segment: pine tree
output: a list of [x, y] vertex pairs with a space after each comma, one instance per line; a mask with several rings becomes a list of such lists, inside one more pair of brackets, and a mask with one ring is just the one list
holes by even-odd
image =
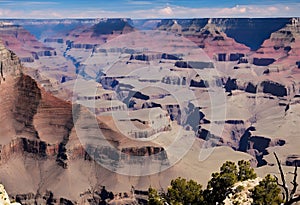
[[242, 160], [238, 162], [239, 169], [238, 176], [238, 181], [245, 181], [251, 179], [255, 179], [257, 176], [253, 168], [251, 168], [250, 163], [249, 161]]
[[261, 181], [260, 181], [259, 185], [258, 185], [251, 191], [253, 200], [253, 205], [277, 205], [283, 202], [279, 195], [281, 191], [276, 182], [276, 179], [269, 174]]
[[156, 189], [150, 187], [148, 190], [148, 205], [164, 205], [164, 201], [160, 195], [158, 193]]
[[180, 205], [178, 204], [185, 205], [196, 205], [201, 204], [203, 200], [202, 187], [201, 185], [196, 182], [192, 180], [187, 181], [187, 180], [180, 177], [176, 179], [171, 181], [171, 185], [168, 189], [168, 193], [167, 194], [169, 203], [173, 205]]
[[220, 169], [220, 173], [214, 173], [212, 174], [212, 178], [208, 183], [207, 189], [204, 192], [204, 198], [206, 202], [206, 204], [210, 204], [215, 205], [218, 201], [218, 203], [222, 203], [226, 197], [230, 192], [230, 187], [231, 187], [237, 182], [238, 176], [238, 172], [237, 167], [234, 162], [233, 162], [228, 161], [224, 163]]

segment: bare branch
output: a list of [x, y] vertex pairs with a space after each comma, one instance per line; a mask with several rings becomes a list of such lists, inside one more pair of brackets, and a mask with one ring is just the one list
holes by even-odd
[[281, 178], [282, 182], [282, 185], [279, 185], [278, 182], [278, 177], [277, 180], [277, 184], [283, 188], [285, 192], [285, 197], [283, 198], [286, 198], [286, 201], [289, 201], [289, 191], [287, 187], [285, 179], [283, 170], [282, 169], [281, 164], [276, 153], [274, 152], [275, 157], [277, 162], [280, 173]]
[[295, 162], [295, 167], [293, 175], [294, 175], [293, 181], [291, 183], [293, 186], [293, 188], [290, 195], [290, 199], [292, 199], [293, 198], [295, 193], [297, 190], [298, 185], [297, 180], [297, 165]]
[[275, 174], [274, 177], [276, 180], [277, 185], [281, 187], [284, 187], [284, 185], [279, 183], [279, 180], [277, 176]]
[[[279, 183], [278, 177], [274, 175], [274, 177], [278, 186], [282, 187], [284, 190], [284, 185]], [[282, 197], [283, 201], [285, 201], [285, 195], [282, 191], [282, 195], [283, 199]]]
[[296, 202], [299, 202], [300, 200], [300, 195], [296, 197], [291, 199], [285, 203], [283, 204], [286, 205], [291, 205]]

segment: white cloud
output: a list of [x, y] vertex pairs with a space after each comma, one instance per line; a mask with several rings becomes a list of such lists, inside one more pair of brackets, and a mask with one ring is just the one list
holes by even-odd
[[24, 12], [20, 11], [14, 11], [7, 9], [1, 9], [0, 7], [0, 17], [7, 18], [20, 18], [24, 17]]
[[168, 6], [164, 8], [159, 10], [159, 14], [161, 14], [163, 16], [169, 16], [173, 15], [173, 11], [171, 7], [169, 6]]
[[[231, 8], [191, 8], [168, 5], [164, 7], [149, 9], [129, 11], [107, 11], [94, 8], [82, 10], [79, 9], [75, 10], [52, 10], [48, 9], [42, 10], [37, 10], [26, 12], [23, 10], [13, 10], [0, 8], [0, 18], [114, 18], [122, 17], [135, 18], [168, 18], [172, 17], [181, 18], [192, 18], [229, 17], [295, 17], [299, 16], [300, 2], [295, 4], [283, 5], [282, 4], [274, 5], [238, 5]], [[33, 1], [33, 4], [38, 4], [38, 1]], [[44, 4], [51, 3], [51, 1], [47, 2], [43, 2]]]
[[217, 14], [222, 15], [226, 15], [230, 16], [235, 15], [245, 14], [249, 8], [248, 8], [245, 6], [236, 5], [235, 7], [230, 8], [226, 8], [220, 9], [217, 13]]
[[247, 9], [244, 7], [242, 8], [240, 8], [239, 11], [241, 13], [246, 13]]
[[268, 7], [268, 11], [273, 12], [277, 12], [278, 10], [279, 9], [273, 6], [270, 7]]

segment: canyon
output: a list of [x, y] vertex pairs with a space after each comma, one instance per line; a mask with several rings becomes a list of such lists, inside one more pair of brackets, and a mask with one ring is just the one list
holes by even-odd
[[[291, 170], [295, 164], [299, 165], [300, 80], [299, 60], [300, 24], [294, 19], [173, 19], [151, 20], [113, 19], [87, 19], [33, 20], [28, 19], [0, 20], [0, 84], [0, 167], [1, 181], [11, 195], [21, 203], [45, 203], [49, 200], [59, 204], [88, 203], [93, 198], [91, 190], [101, 191], [102, 186], [115, 193], [129, 192], [133, 187], [138, 190], [147, 190], [150, 185], [157, 188], [166, 188], [170, 181], [178, 176], [194, 179], [205, 185], [210, 176], [226, 160], [237, 161], [241, 159], [249, 160], [260, 176], [271, 172], [276, 174], [275, 160], [271, 153], [275, 151], [280, 156], [284, 169]], [[127, 196], [128, 203], [136, 204], [138, 199]], [[258, 33], [255, 38], [249, 38], [252, 32]]]

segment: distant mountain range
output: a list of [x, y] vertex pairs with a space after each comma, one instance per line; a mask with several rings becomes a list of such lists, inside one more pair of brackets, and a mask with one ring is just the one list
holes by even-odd
[[[282, 28], [287, 24], [291, 22], [291, 18], [216, 18], [211, 21], [223, 30], [229, 37], [234, 38], [238, 42], [244, 44], [253, 50], [257, 50], [264, 41], [270, 37], [271, 33]], [[81, 25], [89, 25], [105, 21], [105, 19], [44, 19], [40, 20], [36, 19], [4, 19], [0, 21], [9, 22], [15, 25], [21, 25], [39, 39], [43, 32], [52, 30], [56, 31], [64, 31], [73, 29]], [[191, 25], [196, 25], [199, 29], [205, 26], [209, 19], [208, 18], [198, 19], [162, 19], [164, 20], [156, 19], [127, 19], [129, 25], [139, 30], [145, 30], [154, 29], [159, 26], [168, 25], [174, 20], [185, 29]], [[123, 19], [114, 19], [115, 22]]]

